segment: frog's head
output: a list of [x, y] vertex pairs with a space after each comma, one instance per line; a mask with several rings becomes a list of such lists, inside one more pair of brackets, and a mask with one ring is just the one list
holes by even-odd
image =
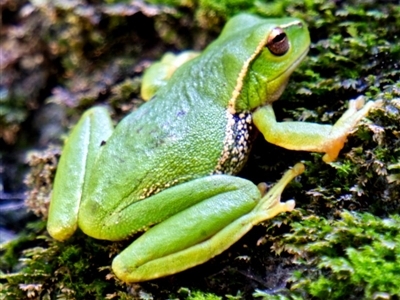
[[[304, 22], [298, 19], [291, 18], [275, 19], [264, 19], [254, 18], [248, 19], [244, 14], [243, 19], [235, 17], [233, 24], [228, 23], [224, 31], [227, 30], [230, 36], [234, 35], [236, 40], [236, 46], [242, 50], [236, 50], [248, 55], [242, 61], [242, 66], [236, 80], [236, 84], [229, 105], [232, 112], [247, 110], [252, 110], [266, 103], [272, 102], [278, 99], [282, 93], [286, 85], [291, 74], [307, 54], [310, 43], [310, 39], [308, 30]], [[250, 19], [254, 23], [249, 23]]]

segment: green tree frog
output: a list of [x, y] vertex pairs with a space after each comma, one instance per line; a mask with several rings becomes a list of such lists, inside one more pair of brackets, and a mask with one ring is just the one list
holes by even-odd
[[[47, 228], [52, 237], [61, 241], [68, 239], [78, 227], [85, 233], [94, 238], [115, 241], [126, 239], [140, 231], [145, 232], [113, 259], [112, 268], [117, 277], [126, 282], [138, 282], [173, 274], [202, 263], [228, 248], [256, 224], [294, 208], [294, 201], [280, 202], [280, 195], [287, 183], [303, 171], [304, 166], [300, 163], [291, 168], [268, 193], [262, 184], [258, 186], [247, 180], [235, 176], [246, 162], [254, 136], [260, 131], [268, 142], [290, 149], [323, 152], [327, 163], [336, 158], [349, 133], [360, 119], [367, 114], [373, 104], [360, 101], [351, 101], [348, 109], [334, 126], [300, 122], [277, 122], [271, 104], [280, 97], [291, 74], [307, 54], [310, 43], [309, 32], [303, 21], [294, 18], [266, 19], [247, 14], [240, 14], [227, 23], [219, 37], [200, 54], [190, 55], [171, 72], [160, 72], [161, 76], [155, 75], [157, 83], [144, 83], [144, 96], [152, 99], [125, 117], [114, 129], [105, 108], [95, 107], [86, 112], [73, 130], [64, 148], [54, 183]], [[154, 68], [148, 74], [158, 74]]]

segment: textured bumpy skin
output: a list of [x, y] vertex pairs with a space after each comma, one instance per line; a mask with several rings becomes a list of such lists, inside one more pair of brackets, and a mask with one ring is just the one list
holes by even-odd
[[334, 125], [324, 125], [302, 122], [277, 122], [272, 107], [272, 102], [278, 99], [285, 87], [290, 75], [306, 55], [310, 42], [308, 30], [303, 22], [294, 18], [278, 19], [264, 19], [247, 14], [234, 17], [228, 22], [219, 38], [202, 53], [179, 67], [168, 80], [168, 69], [156, 76], [157, 84], [148, 86], [151, 100], [123, 119], [113, 132], [105, 109], [97, 107], [86, 112], [72, 133], [64, 150], [56, 176], [48, 223], [49, 232], [55, 239], [64, 240], [71, 236], [78, 226], [87, 234], [96, 238], [111, 240], [126, 239], [139, 230], [147, 231], [113, 260], [113, 271], [121, 279], [127, 282], [143, 281], [175, 273], [204, 262], [225, 250], [255, 225], [280, 213], [294, 210], [294, 201], [280, 203], [280, 195], [289, 181], [303, 172], [304, 166], [298, 163], [267, 193], [249, 181], [234, 176], [243, 166], [250, 150], [256, 126], [268, 142], [290, 149], [313, 151], [325, 153], [324, 162], [335, 160], [349, 133], [375, 104], [371, 102], [365, 104], [362, 98], [350, 101], [349, 108]]
[[[226, 173], [230, 174], [238, 172], [247, 158], [253, 131], [245, 132], [231, 129], [237, 127], [231, 121], [241, 121], [242, 106], [246, 107], [245, 112], [251, 109], [250, 105], [257, 97], [248, 98], [243, 95], [235, 98], [234, 114], [228, 111], [228, 106], [234, 97], [235, 91], [240, 91], [238, 78], [244, 81], [253, 79], [240, 76], [249, 71], [249, 63], [256, 58], [255, 50], [269, 52], [264, 45], [270, 31], [276, 26], [299, 20], [287, 19], [267, 20], [248, 15], [242, 15], [230, 21], [224, 29], [220, 37], [205, 50], [202, 55], [190, 61], [176, 71], [166, 86], [159, 90], [153, 98], [120, 122], [112, 135], [102, 147], [101, 153], [92, 171], [89, 182], [85, 189], [83, 201], [80, 212], [85, 218], [79, 218], [79, 225], [86, 233], [98, 238], [119, 239], [146, 226], [139, 222], [140, 228], [129, 228], [129, 233], [122, 230], [101, 233], [100, 229], [109, 224], [110, 212], [119, 212], [136, 202], [153, 195], [174, 185], [216, 173]], [[270, 74], [272, 81], [283, 74], [282, 69], [297, 65], [295, 57], [302, 58], [308, 49], [308, 31], [300, 25], [293, 28], [293, 32], [288, 31], [289, 38], [293, 35], [293, 53], [287, 54], [294, 57], [289, 60], [282, 59], [277, 70], [277, 60], [270, 65], [266, 60], [264, 73]], [[227, 160], [224, 156], [227, 148], [231, 147], [236, 134], [247, 137], [246, 149], [238, 160], [230, 149]], [[264, 102], [268, 95], [264, 95], [258, 102]], [[156, 220], [162, 220], [165, 216], [158, 216]], [[113, 168], [103, 168], [106, 164]], [[131, 215], [137, 215], [132, 210]]]
[[[237, 173], [246, 161], [255, 132], [253, 115], [258, 106], [269, 105], [280, 96], [291, 73], [307, 53], [310, 41], [306, 25], [298, 19], [264, 19], [250, 15], [238, 15], [228, 22], [219, 38], [200, 55], [179, 67], [166, 84], [162, 83], [159, 90], [151, 85], [152, 99], [124, 118], [112, 133], [109, 119], [104, 108], [97, 107], [86, 112], [72, 133], [64, 149], [56, 177], [48, 224], [49, 233], [58, 240], [64, 240], [73, 234], [78, 225], [85, 233], [95, 238], [114, 240], [126, 239], [139, 230], [147, 231], [114, 259], [113, 270], [118, 277], [127, 282], [143, 281], [175, 273], [204, 262], [225, 250], [256, 224], [294, 208], [294, 201], [280, 203], [280, 194], [289, 181], [302, 172], [305, 167], [300, 164], [286, 172], [284, 176], [267, 194], [251, 182], [231, 175]], [[282, 42], [285, 50], [280, 51]], [[271, 43], [276, 46], [271, 50]]]

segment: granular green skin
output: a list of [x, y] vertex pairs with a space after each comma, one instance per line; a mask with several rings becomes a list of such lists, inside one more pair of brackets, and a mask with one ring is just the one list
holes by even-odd
[[[397, 28], [399, 28], [399, 6], [395, 4], [375, 2], [346, 2], [341, 6], [335, 1], [318, 1], [306, 6], [302, 3], [276, 1], [271, 3], [268, 11], [281, 18], [288, 12], [307, 21], [313, 37], [313, 49], [308, 59], [294, 75], [279, 103], [275, 106], [278, 116], [328, 122], [337, 118], [334, 114], [324, 114], [328, 106], [332, 111], [343, 110], [341, 100], [352, 99], [355, 95], [364, 94], [371, 99], [385, 99], [387, 104], [385, 109], [373, 113], [368, 119], [385, 130], [383, 134], [371, 132], [371, 126], [363, 125], [349, 141], [349, 146], [342, 151], [341, 158], [346, 158], [344, 170], [351, 170], [338, 177], [334, 168], [324, 167], [318, 155], [315, 159], [311, 155], [271, 148], [259, 141], [243, 174], [253, 178], [256, 170], [265, 179], [276, 180], [269, 170], [278, 168], [282, 170], [300, 159], [305, 160], [308, 172], [296, 187], [286, 191], [287, 198], [295, 198], [308, 213], [295, 218], [296, 222], [313, 214], [330, 218], [342, 210], [343, 206], [356, 204], [355, 210], [374, 210], [375, 218], [398, 212], [399, 184], [388, 184], [386, 177], [397, 173], [395, 168], [385, 173], [387, 166], [397, 162], [400, 156], [396, 146], [400, 133], [399, 107], [395, 101], [399, 96], [399, 69], [396, 65], [399, 55]], [[110, 264], [109, 254], [118, 252], [122, 246], [115, 244], [105, 248], [102, 244], [82, 235], [71, 241], [69, 247], [82, 249], [81, 254], [72, 259], [61, 244], [35, 238], [44, 232], [36, 229], [30, 236], [30, 242], [24, 243], [20, 240], [14, 249], [29, 248], [36, 244], [48, 249], [41, 254], [39, 247], [29, 252], [35, 254], [34, 259], [25, 261], [27, 267], [17, 274], [2, 275], [0, 296], [9, 299], [22, 299], [28, 294], [20, 288], [19, 283], [42, 284], [48, 293], [78, 298], [99, 297], [115, 293], [122, 299], [129, 297], [125, 286], [117, 281], [104, 280], [106, 270], [99, 272], [88, 271], [87, 266], [99, 267]], [[236, 295], [239, 289], [245, 297], [251, 295], [256, 284], [260, 289], [273, 288], [277, 285], [268, 286], [268, 278], [279, 278], [279, 272], [270, 271], [265, 279], [265, 268], [273, 269], [273, 264], [264, 265], [263, 257], [270, 256], [269, 262], [278, 261], [287, 267], [291, 260], [279, 260], [274, 254], [269, 254], [270, 247], [251, 247], [265, 231], [260, 227], [239, 242], [237, 246], [205, 266], [166, 280], [157, 280], [157, 289], [150, 283], [141, 284], [141, 289], [156, 297], [166, 298], [172, 295], [186, 297], [187, 293], [176, 294], [183, 285], [191, 291], [200, 289], [220, 295]], [[133, 94], [120, 84], [112, 84], [108, 87], [98, 83], [108, 82], [111, 73], [114, 81], [118, 78], [116, 69], [103, 67], [112, 64], [116, 51], [107, 56], [106, 48], [95, 48], [90, 40], [83, 38], [80, 45], [91, 45], [83, 50], [75, 44], [67, 43], [68, 51], [59, 51], [57, 55], [71, 74], [68, 78], [62, 73], [53, 74], [52, 79], [69, 87], [75, 102], [70, 102], [74, 107], [97, 99], [100, 91], [117, 91], [112, 96], [112, 106], [119, 112], [133, 105], [129, 100]], [[54, 21], [51, 34], [56, 34], [56, 40], [79, 41], [72, 35], [83, 31], [90, 22], [82, 15], [77, 19], [67, 18], [76, 15], [76, 7], [66, 9], [56, 4], [60, 17]], [[274, 241], [281, 238], [282, 225], [278, 229], [279, 220], [286, 224], [292, 222], [292, 217], [285, 216], [270, 225], [265, 241]], [[82, 56], [89, 49], [101, 54], [101, 60], [91, 61], [92, 69], [88, 68], [87, 54], [76, 65], [68, 63], [75, 54]], [[112, 38], [116, 48], [130, 50], [139, 43], [132, 43], [124, 48], [116, 41], [128, 41], [132, 37], [116, 39], [109, 27], [101, 31], [106, 39]], [[171, 26], [171, 17], [163, 16], [169, 21], [162, 26], [164, 37], [175, 37], [177, 44], [176, 33], [183, 29], [181, 25]], [[355, 192], [342, 193], [344, 180], [348, 189], [353, 188], [358, 182], [356, 191], [361, 189], [361, 197]], [[205, 272], [216, 265], [225, 270], [218, 276]], [[205, 274], [207, 286], [203, 285], [193, 273]], [[182, 37], [179, 42], [188, 45], [188, 37], [199, 37], [194, 33]], [[336, 195], [340, 196], [351, 195], [351, 201], [336, 201]], [[249, 256], [249, 261], [233, 260], [228, 257]], [[11, 269], [9, 262], [2, 264], [2, 271], [6, 273]], [[276, 292], [281, 298], [283, 294], [295, 296], [293, 291]], [[32, 270], [43, 273], [43, 277], [29, 275]], [[337, 287], [338, 283], [329, 281], [326, 288]], [[243, 270], [248, 271], [250, 267], [253, 276], [243, 276]], [[367, 289], [364, 281], [357, 286], [363, 291]], [[263, 7], [252, 7], [255, 11], [266, 12]], [[83, 29], [60, 31], [70, 26]], [[263, 278], [262, 283], [253, 281], [254, 277]], [[70, 99], [57, 97], [61, 104]], [[123, 61], [132, 61], [132, 57], [125, 55]], [[13, 257], [18, 257], [22, 254], [15, 249]], [[48, 6], [41, 9], [48, 12], [53, 8]], [[96, 28], [90, 27], [89, 32], [98, 32]], [[27, 130], [23, 129], [20, 136], [27, 135]], [[90, 244], [92, 248], [88, 251], [84, 244]], [[303, 225], [311, 230], [313, 225], [307, 224]], [[119, 15], [118, 20], [125, 20], [125, 16]], [[200, 43], [205, 39], [198, 38], [195, 43]], [[117, 67], [124, 72], [123, 63]], [[40, 18], [49, 21], [44, 13]], [[379, 145], [371, 137], [378, 137]], [[129, 29], [116, 31], [129, 33]], [[91, 276], [99, 277], [91, 282]], [[293, 110], [300, 107], [308, 108], [301, 110]], [[62, 50], [60, 41], [56, 46]], [[83, 84], [86, 89], [77, 89]], [[46, 33], [49, 28], [41, 27]], [[112, 43], [104, 42], [101, 47]], [[209, 10], [208, 16], [215, 11]]]

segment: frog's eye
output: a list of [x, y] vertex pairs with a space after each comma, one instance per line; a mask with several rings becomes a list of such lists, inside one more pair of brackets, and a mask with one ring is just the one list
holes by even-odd
[[286, 33], [279, 27], [275, 27], [271, 32], [268, 37], [266, 46], [270, 51], [273, 55], [281, 56], [288, 52], [289, 46], [289, 42]]

